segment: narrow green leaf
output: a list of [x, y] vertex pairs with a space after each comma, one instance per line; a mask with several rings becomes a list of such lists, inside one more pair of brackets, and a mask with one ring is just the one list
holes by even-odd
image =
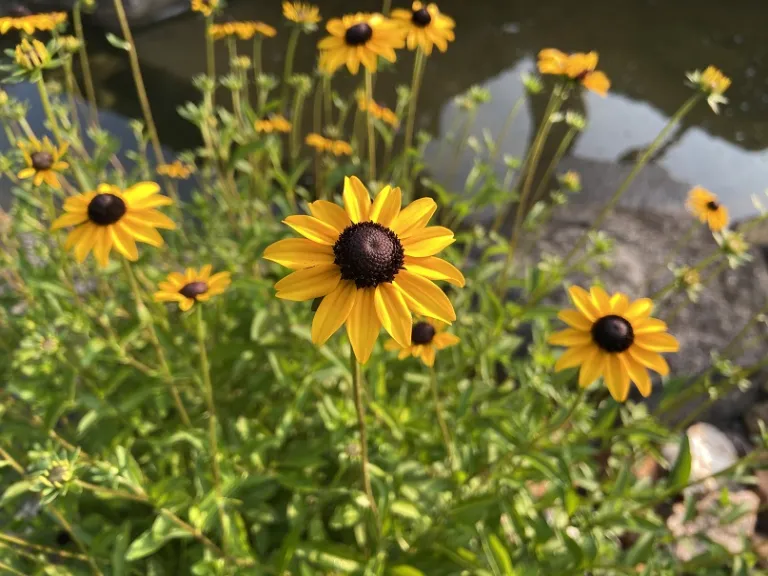
[[510, 555], [499, 538], [494, 534], [488, 534], [488, 541], [493, 555], [501, 571], [504, 576], [515, 576], [516, 572], [513, 567]]
[[111, 562], [112, 576], [125, 576], [127, 573], [125, 559], [126, 552], [130, 541], [130, 532], [131, 526], [130, 522], [124, 522], [121, 527], [120, 532], [115, 539], [114, 546], [112, 551]]
[[651, 532], [646, 532], [640, 536], [633, 546], [627, 553], [625, 560], [626, 564], [632, 567], [636, 566], [638, 564], [647, 562], [650, 558], [654, 550], [655, 535]]
[[32, 485], [31, 481], [23, 480], [11, 484], [5, 491], [0, 499], [0, 505], [2, 505], [13, 499], [31, 490]]
[[681, 489], [688, 483], [691, 471], [692, 459], [689, 442], [687, 434], [683, 434], [679, 446], [679, 450], [677, 459], [670, 472], [668, 483], [669, 489]]
[[132, 47], [130, 42], [120, 38], [111, 32], [107, 32], [106, 37], [107, 41], [114, 47], [126, 51], [131, 51]]
[[400, 565], [392, 567], [388, 571], [388, 576], [424, 576], [424, 573], [417, 569], [411, 566], [405, 565]]

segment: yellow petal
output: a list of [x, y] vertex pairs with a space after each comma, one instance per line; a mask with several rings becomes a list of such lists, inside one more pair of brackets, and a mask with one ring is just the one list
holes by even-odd
[[465, 284], [465, 279], [461, 272], [451, 264], [444, 260], [433, 256], [425, 257], [422, 258], [405, 255], [405, 269], [431, 280], [443, 280], [462, 288]]
[[647, 318], [645, 319], [633, 324], [633, 331], [635, 335], [650, 334], [660, 332], [666, 332], [668, 328], [667, 324], [661, 320], [653, 318]]
[[460, 341], [459, 337], [453, 334], [446, 332], [436, 334], [433, 338], [432, 343], [434, 347], [438, 350], [442, 350], [448, 347], [458, 344]]
[[88, 220], [87, 214], [83, 213], [65, 213], [54, 221], [51, 226], [51, 231], [70, 226], [76, 226]]
[[121, 226], [130, 235], [137, 240], [148, 244], [155, 247], [161, 247], [164, 242], [162, 237], [155, 228], [133, 220], [129, 214], [122, 218], [116, 225]]
[[647, 370], [643, 365], [636, 361], [627, 353], [621, 353], [619, 356], [623, 364], [631, 379], [635, 384], [643, 397], [648, 397], [652, 390], [652, 385], [650, 377]]
[[278, 298], [296, 301], [305, 301], [330, 294], [337, 286], [341, 279], [339, 268], [333, 264], [325, 264], [295, 271], [279, 281], [275, 285]]
[[212, 269], [212, 264], [207, 264], [202, 267], [198, 275], [199, 280], [206, 282], [209, 280]]
[[354, 223], [368, 221], [371, 206], [371, 202], [369, 194], [365, 186], [355, 175], [351, 177], [345, 177], [343, 193], [343, 199], [346, 211], [350, 219]]
[[272, 261], [294, 270], [311, 267], [320, 264], [332, 264], [335, 258], [332, 247], [302, 238], [291, 238], [276, 242], [265, 249], [263, 257], [268, 260]]
[[625, 294], [621, 293], [616, 293], [611, 297], [610, 302], [610, 306], [611, 314], [622, 316], [625, 313], [629, 306], [629, 299]]
[[139, 211], [151, 209], [163, 206], [173, 205], [173, 200], [167, 196], [163, 196], [158, 194], [136, 201], [131, 204], [131, 211]]
[[611, 84], [607, 76], [602, 71], [595, 71], [587, 74], [582, 81], [582, 85], [589, 90], [601, 96], [605, 97], [607, 94]]
[[108, 227], [115, 249], [129, 260], [134, 261], [138, 260], [138, 251], [134, 240], [118, 223], [117, 225]]
[[633, 360], [637, 361], [644, 366], [653, 370], [663, 376], [669, 375], [669, 366], [664, 358], [659, 353], [646, 350], [637, 346], [632, 345], [628, 351]]
[[140, 182], [130, 187], [123, 192], [124, 198], [129, 207], [133, 208], [135, 203], [148, 198], [160, 192], [160, 187], [157, 183], [151, 182]]
[[230, 285], [231, 281], [231, 272], [220, 272], [215, 274], [208, 279], [209, 292], [215, 290], [220, 292], [226, 289]]
[[590, 295], [593, 303], [602, 317], [611, 314], [611, 310], [610, 299], [604, 289], [598, 286], [593, 286], [590, 290]]
[[579, 386], [583, 388], [587, 387], [604, 374], [606, 359], [606, 354], [596, 346], [593, 346], [585, 357], [579, 371]]
[[587, 331], [582, 331], [570, 328], [551, 335], [548, 340], [549, 343], [554, 345], [567, 347], [588, 345], [593, 341], [591, 333]]
[[376, 313], [374, 300], [375, 288], [366, 288], [357, 290], [355, 302], [346, 324], [347, 333], [358, 362], [364, 365], [369, 359], [381, 327], [379, 319]]
[[346, 322], [355, 303], [357, 290], [354, 282], [342, 280], [333, 291], [324, 297], [314, 316], [311, 335], [313, 343], [319, 346], [323, 344]]
[[18, 172], [17, 177], [20, 179], [24, 179], [29, 178], [35, 175], [37, 171], [33, 168], [25, 168]]
[[318, 200], [309, 204], [309, 208], [312, 216], [333, 227], [340, 233], [345, 229], [352, 224], [351, 220], [343, 208], [333, 203], [322, 200]]
[[108, 266], [109, 256], [112, 246], [112, 237], [108, 229], [108, 226], [99, 226], [96, 230], [96, 236], [94, 241], [93, 252], [98, 264], [101, 268], [105, 268]]
[[565, 309], [558, 312], [558, 318], [573, 328], [586, 331], [591, 330], [593, 322], [581, 313], [580, 311], [571, 309]]
[[667, 333], [659, 332], [655, 333], [649, 333], [637, 335], [634, 340], [635, 345], [647, 350], [654, 352], [677, 352], [679, 349], [679, 342], [675, 337]]
[[389, 228], [399, 213], [401, 205], [401, 191], [399, 187], [393, 188], [386, 186], [377, 195], [373, 203], [370, 214], [370, 220]]
[[[98, 236], [98, 227], [91, 225], [86, 225], [77, 230], [82, 230], [82, 233], [74, 246], [74, 252], [77, 262], [82, 263], [91, 251]], [[74, 235], [74, 231], [70, 236]]]
[[411, 345], [412, 317], [402, 292], [392, 284], [386, 282], [377, 286], [375, 290], [374, 302], [377, 315], [384, 329], [398, 342], [405, 347]]
[[624, 402], [628, 396], [630, 383], [629, 374], [619, 358], [618, 354], [606, 354], [606, 366], [604, 374], [604, 379], [613, 399], [619, 402]]
[[185, 297], [177, 292], [173, 292], [161, 290], [154, 293], [153, 296], [153, 301], [158, 302], [180, 302]]
[[570, 348], [564, 351], [556, 363], [555, 370], [557, 372], [580, 365], [584, 360], [584, 359], [589, 357], [593, 346], [589, 345], [590, 346], [581, 346]]
[[400, 238], [406, 255], [410, 256], [421, 257], [433, 256], [454, 242], [455, 240], [453, 232], [447, 228], [439, 226], [434, 226], [421, 229], [413, 234], [406, 238]]
[[283, 222], [300, 234], [308, 239], [318, 243], [333, 246], [338, 238], [340, 234], [335, 228], [312, 216], [300, 215], [288, 216]]
[[131, 211], [131, 219], [135, 221], [140, 221], [144, 224], [164, 229], [173, 230], [176, 228], [176, 224], [168, 217], [159, 211], [152, 209], [136, 211]]
[[400, 270], [397, 275], [394, 283], [402, 292], [411, 310], [422, 315], [449, 323], [453, 322], [456, 318], [455, 312], [450, 301], [440, 288], [429, 280], [405, 270]]
[[195, 300], [191, 298], [185, 298], [179, 302], [179, 308], [184, 312], [189, 311], [187, 310], [191, 309], [195, 302]]
[[568, 291], [571, 299], [576, 308], [587, 318], [594, 323], [601, 315], [593, 303], [590, 294], [582, 288], [578, 286], [571, 286]]
[[385, 350], [390, 351], [400, 351], [402, 348], [399, 343], [392, 339], [388, 339], [384, 344], [384, 346]]
[[431, 345], [425, 345], [421, 353], [421, 359], [425, 365], [429, 367], [433, 367], [434, 365], [436, 353], [435, 347]]
[[391, 228], [398, 236], [402, 240], [425, 227], [437, 209], [436, 203], [430, 198], [421, 198], [406, 206], [397, 216], [392, 224]]
[[631, 322], [640, 320], [649, 316], [653, 308], [653, 301], [647, 298], [642, 298], [632, 302], [624, 314], [623, 317]]

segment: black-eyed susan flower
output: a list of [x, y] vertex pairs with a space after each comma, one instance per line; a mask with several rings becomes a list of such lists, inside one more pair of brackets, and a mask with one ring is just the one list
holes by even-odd
[[707, 94], [707, 101], [712, 110], [718, 114], [720, 104], [726, 104], [729, 100], [722, 94], [731, 86], [731, 79], [726, 76], [717, 68], [710, 65], [703, 72], [697, 71], [687, 74], [688, 80], [696, 87]]
[[606, 95], [610, 87], [610, 81], [604, 73], [596, 70], [598, 62], [598, 56], [597, 52], [567, 54], [552, 48], [540, 51], [538, 58], [538, 68], [540, 73], [545, 74], [566, 76], [589, 90], [602, 96]]
[[35, 39], [30, 40], [24, 37], [21, 42], [15, 47], [15, 60], [16, 64], [25, 70], [30, 71], [42, 68], [48, 64], [51, 60], [51, 56], [45, 44]]
[[165, 280], [158, 284], [159, 289], [153, 296], [155, 302], [177, 302], [181, 311], [188, 311], [195, 303], [207, 301], [212, 297], [223, 293], [229, 286], [231, 282], [231, 276], [229, 272], [221, 272], [211, 275], [212, 265], [206, 265], [198, 270], [188, 267], [183, 274], [176, 272], [170, 273]]
[[370, 112], [373, 117], [386, 123], [396, 129], [399, 125], [399, 119], [395, 112], [388, 108], [380, 105], [373, 100], [367, 99], [364, 93], [359, 93], [357, 98], [358, 108], [364, 112]]
[[223, 23], [212, 24], [208, 29], [208, 35], [215, 40], [223, 39], [229, 37], [236, 36], [238, 31], [238, 25], [242, 23], [234, 22], [227, 22]]
[[351, 74], [357, 74], [361, 63], [369, 72], [377, 71], [377, 61], [378, 55], [394, 64], [396, 60], [395, 49], [404, 47], [405, 42], [402, 30], [397, 23], [379, 14], [358, 13], [353, 15], [347, 15], [339, 19], [331, 19], [326, 26], [330, 35], [319, 42], [318, 47], [321, 51], [319, 65], [320, 69], [327, 74], [332, 74], [344, 64]]
[[352, 146], [348, 142], [341, 140], [332, 140], [330, 147], [330, 152], [335, 156], [348, 156], [352, 155], [353, 151]]
[[382, 326], [402, 347], [412, 344], [412, 312], [448, 323], [456, 319], [452, 303], [433, 280], [444, 280], [458, 286], [464, 286], [464, 277], [458, 269], [435, 255], [454, 242], [454, 234], [448, 228], [426, 225], [438, 207], [431, 198], [421, 198], [401, 210], [401, 190], [387, 186], [371, 201], [368, 191], [358, 178], [345, 178], [343, 196], [345, 209], [321, 199], [309, 205], [311, 215], [288, 216], [284, 222], [304, 237], [278, 241], [266, 249], [263, 257], [296, 271], [276, 283], [277, 297], [296, 302], [323, 298], [313, 319], [311, 334], [314, 343], [321, 345], [344, 324], [357, 360], [363, 364], [368, 360]]
[[315, 133], [309, 133], [305, 139], [305, 143], [314, 149], [318, 152], [328, 152], [336, 156], [348, 156], [352, 154], [353, 150], [351, 146], [348, 142], [340, 140], [333, 140], [326, 138], [319, 134]]
[[172, 204], [172, 199], [159, 195], [160, 186], [153, 182], [142, 182], [123, 190], [111, 184], [100, 184], [96, 190], [67, 198], [64, 203], [64, 214], [53, 222], [51, 229], [55, 230], [72, 226], [76, 227], [68, 235], [65, 245], [67, 249], [73, 248], [77, 262], [83, 262], [92, 249], [99, 266], [103, 268], [108, 265], [109, 255], [113, 247], [128, 260], [134, 261], [138, 259], [136, 240], [159, 248], [164, 242], [157, 229], [175, 230], [175, 223], [155, 208]]
[[668, 363], [659, 353], [676, 352], [679, 348], [679, 342], [667, 332], [667, 326], [663, 321], [650, 317], [654, 303], [649, 299], [643, 298], [630, 302], [626, 295], [619, 293], [609, 296], [601, 287], [594, 287], [588, 292], [582, 288], [574, 286], [569, 289], [570, 298], [576, 308], [559, 311], [558, 317], [569, 325], [568, 329], [553, 334], [549, 339], [550, 344], [568, 347], [556, 363], [556, 372], [580, 365], [579, 385], [585, 388], [601, 376], [614, 399], [620, 402], [627, 400], [631, 379], [645, 398], [650, 395], [652, 386], [648, 368], [664, 376], [669, 373]]
[[418, 46], [426, 55], [431, 55], [434, 45], [441, 52], [446, 52], [449, 43], [455, 39], [454, 29], [456, 24], [453, 19], [441, 13], [438, 7], [435, 3], [426, 4], [420, 1], [413, 1], [411, 10], [399, 9], [392, 10], [391, 17], [400, 23], [401, 27], [406, 31], [406, 44], [409, 50], [415, 50]]
[[192, 11], [200, 13], [207, 17], [211, 15], [214, 11], [216, 11], [219, 5], [219, 0], [191, 0], [190, 6]]
[[256, 120], [254, 124], [254, 127], [257, 132], [264, 133], [269, 133], [278, 132], [287, 133], [291, 131], [292, 125], [284, 116], [277, 114], [268, 118]]
[[719, 232], [726, 228], [729, 222], [729, 216], [728, 209], [720, 203], [718, 197], [711, 192], [697, 185], [689, 192], [686, 204], [689, 210], [695, 216], [703, 223], [707, 224], [713, 232]]
[[386, 342], [385, 349], [399, 352], [398, 359], [404, 359], [410, 356], [421, 359], [426, 366], [430, 367], [434, 366], [436, 352], [459, 343], [460, 339], [453, 334], [444, 331], [448, 327], [445, 323], [429, 318], [419, 320], [413, 324], [410, 346], [403, 346], [392, 338]]
[[169, 164], [161, 164], [157, 166], [157, 173], [175, 179], [187, 179], [194, 171], [194, 166], [184, 164], [180, 160], [176, 160]]
[[45, 136], [42, 141], [32, 137], [28, 142], [20, 141], [18, 145], [23, 155], [26, 165], [17, 175], [19, 179], [32, 178], [34, 186], [39, 186], [44, 182], [56, 190], [61, 188], [57, 173], [65, 170], [69, 167], [68, 163], [61, 160], [69, 145], [62, 143], [58, 148]]
[[32, 14], [27, 8], [21, 8], [14, 14], [2, 17], [0, 17], [0, 34], [4, 34], [11, 30], [16, 30], [24, 32], [29, 35], [31, 35], [38, 31], [50, 31], [55, 29], [67, 20], [67, 14], [64, 12], [54, 12], [50, 13]]
[[257, 21], [247, 21], [239, 23], [236, 29], [236, 33], [241, 40], [249, 40], [258, 34], [263, 37], [271, 38], [277, 35], [277, 30], [273, 27], [263, 22]]
[[304, 2], [290, 2], [286, 1], [282, 3], [282, 9], [284, 17], [290, 21], [304, 25], [317, 25], [321, 20], [321, 18], [318, 7]]

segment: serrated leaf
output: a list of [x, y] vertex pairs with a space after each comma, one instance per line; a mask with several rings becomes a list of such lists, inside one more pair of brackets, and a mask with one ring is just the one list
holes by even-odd
[[687, 434], [683, 434], [679, 445], [678, 456], [670, 472], [668, 483], [669, 489], [682, 489], [688, 482], [690, 477], [692, 462], [692, 458], [689, 441]]
[[107, 41], [114, 47], [126, 51], [131, 51], [132, 47], [130, 43], [125, 40], [120, 38], [111, 32], [107, 32], [106, 37]]

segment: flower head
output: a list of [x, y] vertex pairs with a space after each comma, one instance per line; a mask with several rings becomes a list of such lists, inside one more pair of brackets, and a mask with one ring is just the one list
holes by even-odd
[[170, 273], [165, 280], [158, 284], [159, 290], [152, 296], [156, 302], [177, 302], [181, 311], [186, 311], [193, 307], [194, 303], [207, 301], [212, 297], [223, 293], [229, 286], [231, 282], [231, 276], [229, 272], [221, 272], [211, 275], [212, 265], [206, 265], [198, 270], [187, 268], [184, 274], [176, 272]]
[[195, 168], [193, 165], [187, 165], [176, 159], [172, 164], [161, 164], [157, 166], [157, 173], [175, 179], [186, 179], [194, 172]]
[[426, 366], [430, 367], [434, 365], [436, 352], [459, 343], [460, 339], [453, 334], [445, 332], [446, 324], [430, 318], [425, 318], [413, 323], [410, 346], [404, 346], [392, 339], [386, 342], [385, 349], [393, 351], [399, 351], [398, 359], [404, 359], [410, 356], [421, 359]]
[[15, 61], [20, 67], [28, 71], [36, 70], [44, 67], [50, 62], [51, 56], [45, 44], [35, 39], [30, 40], [24, 37], [21, 42], [15, 47]]
[[283, 16], [287, 19], [298, 24], [307, 25], [314, 29], [321, 19], [318, 7], [304, 2], [290, 2], [286, 1], [282, 3]]
[[74, 226], [67, 238], [65, 248], [73, 248], [77, 262], [83, 262], [92, 249], [100, 267], [104, 268], [108, 265], [109, 255], [113, 247], [128, 260], [134, 261], [138, 259], [136, 240], [159, 248], [164, 242], [156, 228], [175, 230], [175, 223], [155, 208], [172, 204], [172, 199], [159, 195], [160, 186], [153, 182], [140, 182], [123, 191], [114, 185], [100, 184], [96, 190], [67, 198], [63, 205], [65, 213], [53, 222], [51, 230]]
[[566, 54], [556, 49], [548, 48], [540, 51], [538, 57], [538, 68], [540, 73], [567, 77], [588, 89], [602, 96], [606, 95], [610, 87], [610, 81], [604, 73], [596, 70], [598, 62], [598, 56], [597, 52]]
[[728, 89], [732, 81], [717, 68], [710, 65], [702, 72], [697, 70], [687, 74], [687, 78], [692, 85], [707, 94], [707, 101], [709, 105], [715, 113], [719, 113], [718, 104], [726, 104], [729, 100], [722, 94]]
[[451, 301], [432, 280], [444, 280], [459, 286], [464, 286], [464, 277], [455, 267], [434, 255], [454, 242], [454, 234], [447, 228], [426, 226], [438, 207], [431, 198], [421, 198], [401, 210], [401, 190], [385, 186], [371, 202], [368, 191], [358, 178], [345, 178], [343, 197], [345, 209], [322, 199], [309, 204], [311, 215], [290, 216], [283, 221], [305, 238], [280, 240], [265, 249], [264, 257], [296, 271], [276, 283], [277, 298], [301, 301], [323, 298], [314, 317], [311, 333], [313, 342], [320, 346], [345, 323], [356, 358], [363, 364], [368, 360], [382, 326], [403, 347], [412, 345], [412, 312], [449, 323], [456, 318]]
[[398, 22], [406, 33], [406, 43], [409, 50], [415, 50], [419, 47], [426, 55], [431, 55], [433, 46], [437, 47], [440, 52], [445, 52], [449, 43], [455, 39], [454, 33], [455, 23], [453, 19], [441, 13], [438, 7], [435, 3], [426, 4], [417, 0], [412, 3], [411, 10], [398, 9], [392, 10], [391, 17]]
[[237, 28], [237, 35], [242, 40], [248, 40], [252, 38], [257, 34], [261, 36], [271, 38], [276, 36], [277, 30], [273, 27], [263, 22], [257, 21], [240, 22]]
[[713, 232], [720, 232], [728, 225], [729, 219], [728, 209], [720, 203], [717, 196], [704, 188], [696, 186], [689, 193], [687, 201], [687, 207], [702, 223], [706, 223]]
[[332, 74], [345, 63], [350, 73], [357, 74], [361, 63], [370, 72], [377, 71], [377, 59], [379, 55], [393, 64], [396, 60], [395, 48], [403, 48], [405, 42], [402, 31], [397, 23], [379, 14], [358, 13], [353, 15], [347, 15], [340, 19], [332, 19], [325, 25], [330, 35], [317, 43], [321, 52], [319, 66], [324, 73]]
[[22, 31], [29, 35], [31, 35], [38, 31], [52, 31], [62, 24], [67, 20], [67, 12], [60, 12], [33, 14], [27, 9], [22, 9], [18, 14], [2, 17], [0, 17], [0, 34], [4, 34], [13, 29], [14, 30]]
[[309, 146], [313, 148], [318, 152], [327, 152], [331, 153], [335, 156], [350, 156], [353, 152], [352, 147], [348, 142], [340, 140], [333, 140], [326, 138], [319, 134], [315, 133], [309, 133], [305, 139], [305, 143]]
[[60, 160], [69, 146], [65, 143], [61, 144], [58, 148], [50, 141], [48, 137], [44, 137], [42, 141], [32, 137], [28, 142], [20, 141], [18, 145], [23, 155], [27, 166], [16, 175], [20, 179], [33, 178], [33, 186], [39, 186], [44, 182], [55, 189], [60, 189], [61, 185], [56, 173], [65, 170], [69, 167], [68, 163]]
[[579, 385], [585, 388], [601, 376], [614, 399], [620, 402], [627, 400], [631, 379], [645, 398], [650, 395], [652, 387], [648, 369], [654, 370], [663, 376], [669, 373], [668, 365], [661, 352], [676, 352], [679, 348], [679, 342], [667, 332], [667, 326], [663, 321], [650, 317], [653, 306], [651, 299], [643, 298], [630, 302], [626, 295], [619, 293], [609, 296], [601, 287], [594, 287], [588, 292], [582, 288], [574, 286], [569, 289], [570, 298], [577, 309], [562, 310], [557, 316], [570, 327], [552, 335], [549, 340], [551, 344], [568, 347], [556, 363], [556, 372], [580, 365]]
[[219, 5], [219, 0], [191, 0], [190, 6], [192, 11], [200, 13], [206, 17], [210, 16], [215, 11], [216, 11]]
[[268, 133], [277, 132], [287, 133], [291, 131], [292, 125], [283, 115], [275, 115], [268, 118], [255, 121], [254, 126], [255, 130], [258, 132]]
[[399, 125], [399, 119], [394, 111], [384, 106], [379, 105], [375, 101], [367, 99], [364, 93], [360, 93], [357, 98], [358, 108], [362, 111], [369, 111], [374, 118], [381, 120], [396, 129]]

